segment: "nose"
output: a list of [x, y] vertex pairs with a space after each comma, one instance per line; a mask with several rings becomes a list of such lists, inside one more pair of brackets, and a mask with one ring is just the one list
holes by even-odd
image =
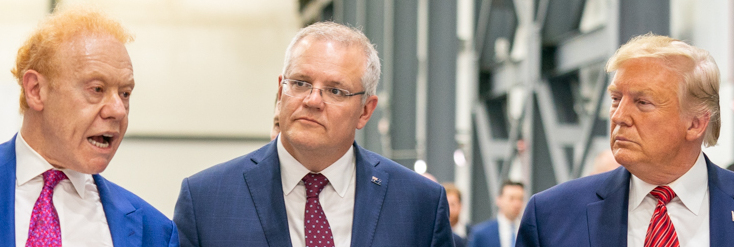
[[103, 106], [100, 114], [103, 119], [108, 119], [119, 120], [124, 118], [128, 114], [128, 109], [125, 103], [119, 94], [116, 93], [108, 98]]
[[613, 124], [621, 126], [631, 126], [632, 122], [631, 118], [629, 114], [632, 109], [630, 107], [634, 106], [634, 102], [632, 102], [625, 97], [623, 97], [617, 106], [612, 106], [610, 109], [610, 119]]
[[308, 106], [316, 108], [321, 108], [325, 102], [324, 103], [323, 95], [321, 89], [317, 88], [311, 88], [311, 90], [309, 94], [305, 97], [304, 98], [304, 103]]

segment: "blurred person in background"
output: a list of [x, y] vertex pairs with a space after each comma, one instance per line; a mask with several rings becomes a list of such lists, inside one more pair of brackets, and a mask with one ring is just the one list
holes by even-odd
[[460, 216], [462, 209], [462, 194], [460, 190], [452, 183], [442, 183], [442, 184], [446, 190], [446, 193], [449, 206], [449, 219], [452, 229], [454, 236], [454, 245], [457, 247], [461, 247], [466, 246], [467, 236], [468, 231], [465, 223], [460, 222]]
[[273, 120], [273, 125], [271, 130], [270, 137], [271, 141], [276, 139], [277, 137], [280, 133], [280, 123], [279, 119], [280, 109], [279, 110], [280, 101], [276, 101]]
[[179, 246], [177, 230], [173, 222], [139, 197], [102, 177], [99, 173], [104, 171], [115, 154], [127, 129], [130, 97], [135, 85], [131, 60], [124, 45], [134, 38], [118, 22], [95, 10], [79, 6], [56, 9], [54, 14], [44, 19], [19, 50], [13, 72], [20, 86], [20, 112], [24, 115], [20, 132], [9, 141], [0, 145], [0, 218], [0, 242], [6, 246]]
[[593, 175], [602, 173], [613, 170], [621, 166], [617, 163], [611, 150], [604, 150], [597, 155], [594, 160], [593, 165], [593, 169], [589, 175]]
[[500, 194], [495, 200], [498, 209], [497, 218], [480, 223], [473, 227], [472, 231], [469, 237], [469, 241], [468, 246], [473, 247], [514, 247], [518, 229], [520, 224], [520, 218], [523, 208], [525, 195], [524, 186], [521, 182], [505, 181], [500, 188]]
[[734, 240], [734, 173], [726, 171], [710, 161], [702, 151], [702, 146], [714, 146], [717, 142], [721, 125], [719, 99], [719, 70], [712, 56], [707, 51], [668, 37], [649, 34], [634, 38], [617, 50], [607, 63], [607, 72], [616, 71], [608, 90], [612, 101], [610, 109], [610, 146], [615, 158], [624, 168], [565, 182], [533, 196], [528, 203], [522, 222], [517, 243], [522, 246], [731, 246]]

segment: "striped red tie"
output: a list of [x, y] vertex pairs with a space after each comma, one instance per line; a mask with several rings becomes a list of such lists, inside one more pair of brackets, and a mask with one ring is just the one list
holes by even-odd
[[666, 204], [670, 202], [676, 195], [670, 187], [666, 186], [659, 186], [649, 193], [658, 199], [656, 208], [652, 216], [645, 239], [644, 246], [647, 247], [680, 247], [678, 237], [673, 224], [667, 210]]

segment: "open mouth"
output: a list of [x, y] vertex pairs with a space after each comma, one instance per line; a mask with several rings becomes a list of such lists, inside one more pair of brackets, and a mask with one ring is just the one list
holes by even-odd
[[113, 137], [113, 135], [107, 134], [102, 134], [104, 135], [92, 136], [87, 138], [88, 142], [97, 147], [101, 148], [105, 148], [109, 147]]

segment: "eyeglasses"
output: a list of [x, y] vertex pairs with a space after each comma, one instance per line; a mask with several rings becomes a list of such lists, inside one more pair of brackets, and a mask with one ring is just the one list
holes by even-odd
[[283, 79], [282, 84], [284, 85], [283, 89], [283, 93], [292, 97], [300, 98], [304, 98], [310, 95], [314, 89], [320, 90], [320, 94], [324, 102], [330, 104], [341, 104], [343, 103], [352, 96], [365, 94], [365, 91], [354, 93], [350, 93], [348, 90], [332, 87], [315, 88], [311, 83], [304, 81], [289, 79]]

